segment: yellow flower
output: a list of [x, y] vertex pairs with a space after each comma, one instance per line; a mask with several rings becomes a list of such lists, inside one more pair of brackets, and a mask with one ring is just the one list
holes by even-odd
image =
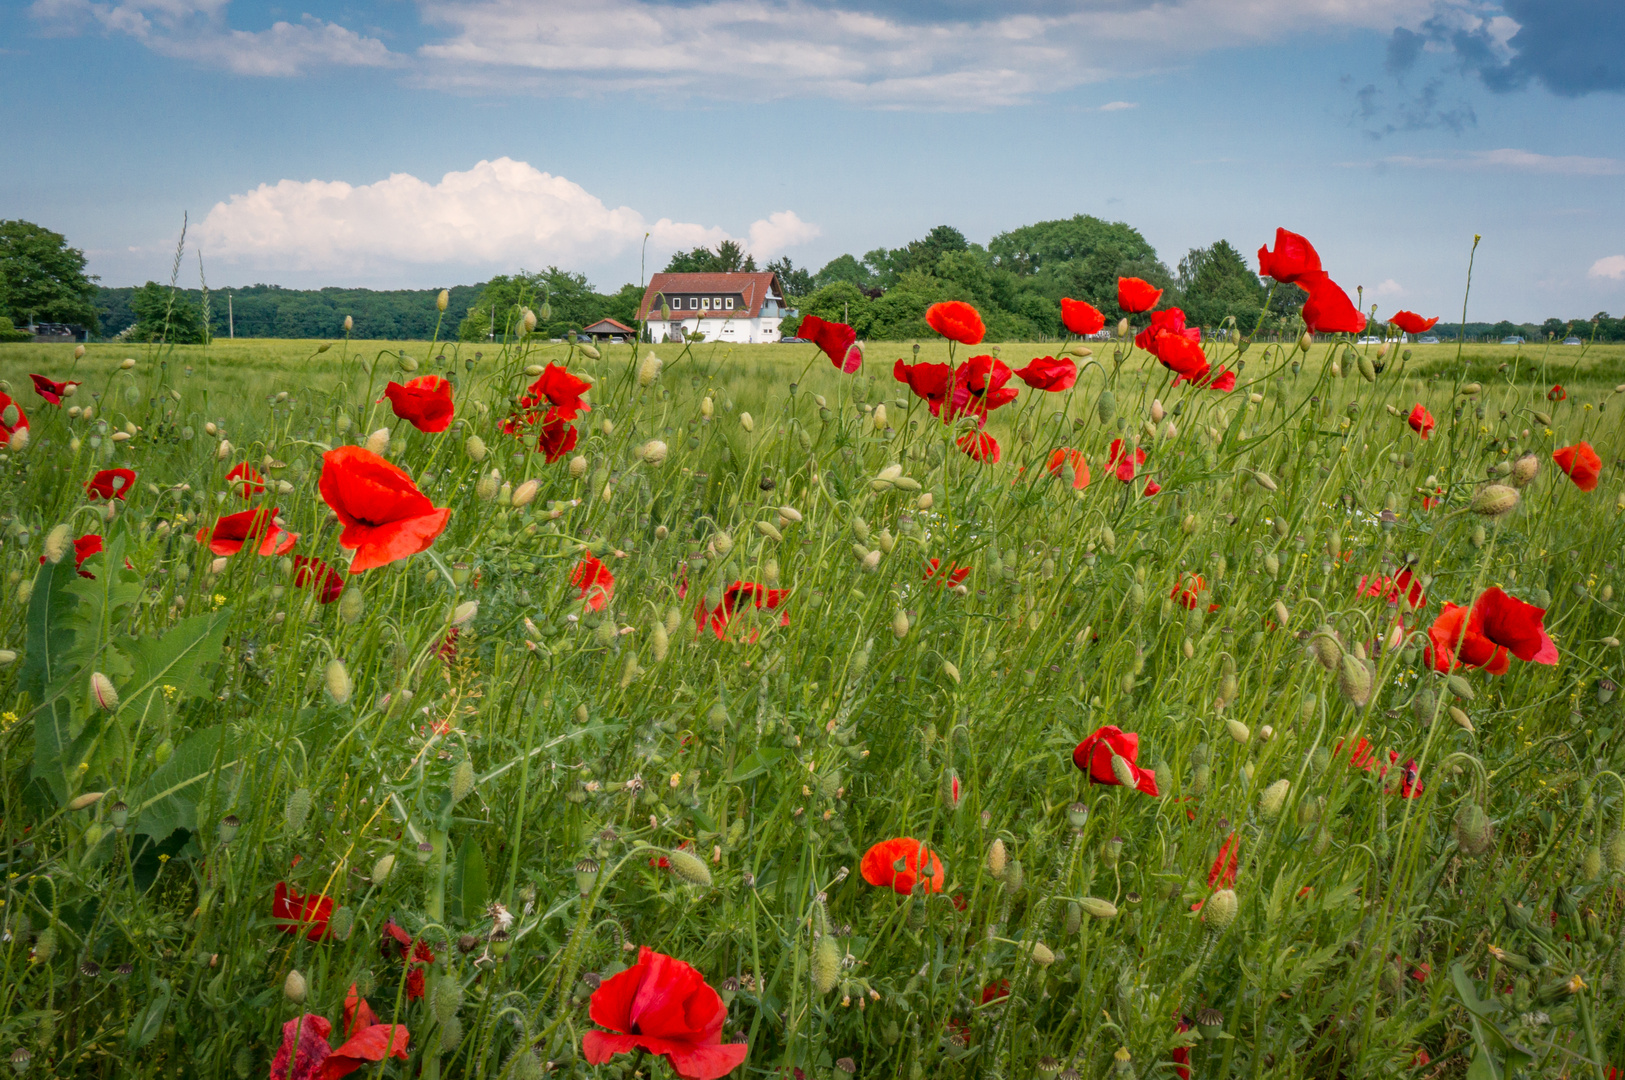
[[166, 863], [170, 860], [170, 855], [166, 854], [161, 854], [157, 857], [159, 857], [160, 863]]
[[213, 607], [217, 609], [227, 602], [227, 597], [222, 594], [215, 594], [212, 598]]
[[170, 684], [164, 684], [161, 688], [166, 700], [173, 700], [178, 692], [178, 688]]
[[18, 722], [19, 718], [18, 714], [13, 711], [7, 711], [0, 715], [0, 731], [6, 730]]

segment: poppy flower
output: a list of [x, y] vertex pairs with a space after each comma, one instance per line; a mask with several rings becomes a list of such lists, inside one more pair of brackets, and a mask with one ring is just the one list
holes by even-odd
[[37, 374], [29, 374], [38, 395], [52, 405], [60, 405], [62, 397], [72, 396], [70, 388], [75, 388], [80, 384], [76, 382], [56, 382]]
[[1266, 246], [1260, 248], [1258, 254], [1260, 266], [1259, 274], [1282, 283], [1298, 282], [1305, 276], [1321, 272], [1322, 268], [1319, 256], [1310, 242], [1303, 236], [1278, 227], [1275, 239], [1275, 248], [1273, 252]]
[[1457, 666], [1480, 668], [1493, 676], [1509, 671], [1511, 655], [1525, 662], [1555, 664], [1559, 657], [1557, 647], [1543, 628], [1544, 609], [1513, 598], [1497, 587], [1492, 586], [1477, 597], [1471, 608], [1446, 603], [1428, 631], [1429, 643], [1425, 651], [1428, 662], [1438, 671], [1448, 672]]
[[855, 373], [861, 365], [863, 358], [861, 350], [856, 345], [856, 332], [850, 325], [825, 320], [814, 315], [806, 315], [802, 319], [795, 334], [818, 346], [838, 369], [847, 374]]
[[930, 327], [942, 336], [965, 345], [976, 345], [984, 339], [985, 327], [979, 314], [973, 306], [962, 301], [955, 300], [936, 303], [930, 306], [925, 313], [925, 320]]
[[320, 494], [344, 526], [338, 542], [345, 548], [356, 551], [348, 572], [355, 574], [400, 560], [427, 549], [448, 524], [450, 508], [437, 508], [420, 492], [408, 474], [363, 447], [342, 446], [325, 453], [319, 483]]
[[1565, 389], [1559, 384], [1551, 387], [1547, 394], [1548, 400], [1555, 402], [1566, 400], [1567, 394]]
[[706, 983], [701, 973], [689, 964], [643, 946], [636, 964], [604, 981], [590, 998], [590, 1019], [610, 1031], [590, 1030], [583, 1035], [583, 1053], [589, 1065], [602, 1065], [615, 1055], [640, 1049], [665, 1058], [680, 1080], [718, 1080], [742, 1064], [749, 1050], [746, 1043], [722, 1044], [720, 1035], [728, 1012], [719, 994]]
[[878, 842], [864, 854], [860, 866], [860, 874], [869, 885], [890, 888], [899, 895], [909, 895], [919, 882], [929, 894], [941, 892], [944, 882], [944, 867], [939, 857], [918, 840], [906, 836]]
[[985, 422], [988, 412], [1016, 400], [1018, 390], [1006, 386], [1013, 373], [1007, 365], [991, 355], [978, 355], [970, 358], [955, 369], [952, 396], [953, 415], [975, 415]]
[[327, 935], [334, 907], [333, 898], [314, 894], [302, 896], [285, 882], [278, 882], [275, 888], [271, 917], [279, 922], [279, 928], [285, 933], [297, 935], [303, 932], [310, 941], [318, 941]]
[[440, 433], [450, 426], [454, 411], [451, 383], [436, 374], [411, 379], [405, 385], [391, 381], [385, 388], [379, 401], [388, 399], [396, 416], [410, 423], [424, 433]]
[[1391, 316], [1388, 322], [1398, 327], [1404, 332], [1412, 335], [1421, 334], [1432, 328], [1439, 321], [1438, 317], [1427, 319], [1413, 312], [1402, 310]]
[[985, 1005], [993, 1001], [1008, 997], [1010, 992], [1010, 980], [1001, 978], [985, 986], [980, 996], [981, 1004]]
[[[1188, 572], [1180, 577], [1169, 596], [1176, 600], [1189, 610], [1194, 610], [1197, 606], [1201, 596], [1207, 589], [1205, 580], [1201, 575]], [[1216, 603], [1209, 603], [1208, 612], [1218, 611], [1220, 605]]]
[[1239, 840], [1237, 834], [1232, 832], [1223, 844], [1217, 857], [1211, 867], [1207, 880], [1210, 889], [1227, 888], [1235, 885], [1239, 852]]
[[122, 500], [126, 498], [131, 486], [135, 482], [137, 474], [132, 470], [127, 468], [101, 469], [84, 485], [87, 495], [109, 500], [116, 499]]
[[[713, 609], [708, 610], [703, 597], [697, 606], [695, 614], [696, 630], [701, 630], [709, 623], [711, 630], [719, 640], [725, 637], [728, 625], [739, 606], [748, 601], [758, 609], [776, 610], [788, 597], [789, 589], [772, 589], [752, 582], [736, 581], [724, 593], [722, 601]], [[789, 625], [789, 617], [787, 613], [781, 616], [780, 625]], [[750, 640], [755, 641], [756, 634], [753, 630]]]
[[399, 956], [408, 967], [406, 983], [407, 996], [409, 1000], [421, 999], [425, 992], [425, 979], [423, 967], [435, 963], [435, 954], [425, 941], [415, 939], [391, 918], [386, 920], [383, 931], [386, 936], [381, 945], [381, 951], [387, 959], [391, 953], [391, 939], [395, 944]]
[[543, 453], [547, 463], [555, 462], [575, 448], [579, 438], [579, 432], [574, 426], [562, 420], [556, 419], [546, 422], [541, 426], [537, 446], [537, 452]]
[[909, 365], [899, 358], [894, 365], [894, 378], [899, 382], [907, 384], [912, 392], [926, 401], [933, 416], [940, 415], [941, 406], [947, 399], [952, 381], [952, 370], [947, 363], [920, 363]]
[[1420, 403], [1416, 403], [1407, 419], [1408, 425], [1420, 435], [1421, 439], [1427, 440], [1435, 426], [1435, 420], [1426, 408]]
[[1150, 497], [1159, 493], [1162, 489], [1160, 485], [1153, 479], [1148, 478], [1145, 488], [1143, 492], [1145, 497]]
[[1118, 305], [1124, 311], [1130, 313], [1138, 313], [1146, 311], [1154, 307], [1164, 292], [1142, 279], [1118, 277]]
[[333, 1052], [327, 1040], [333, 1026], [326, 1018], [316, 1014], [307, 1013], [284, 1022], [282, 1042], [272, 1062], [270, 1075], [281, 1080], [322, 1080], [325, 1063]]
[[1142, 448], [1136, 448], [1132, 454], [1125, 452], [1122, 439], [1114, 439], [1110, 446], [1107, 468], [1113, 470], [1121, 481], [1128, 483], [1134, 479], [1136, 467], [1146, 462], [1146, 451]]
[[[1367, 739], [1362, 737], [1351, 746], [1348, 757], [1350, 767], [1357, 768], [1366, 771], [1370, 771], [1374, 760], [1374, 750]], [[1333, 752], [1334, 756], [1340, 754], [1345, 741], [1340, 739], [1335, 745]]]
[[1155, 355], [1158, 351], [1157, 340], [1165, 333], [1185, 338], [1190, 341], [1199, 344], [1201, 340], [1200, 327], [1187, 327], [1185, 314], [1181, 308], [1171, 307], [1153, 313], [1147, 326], [1134, 337], [1134, 345]]
[[325, 605], [339, 599], [345, 585], [343, 576], [319, 558], [301, 555], [295, 555], [294, 560], [293, 584], [297, 587], [310, 589], [317, 594], [320, 603]]
[[1063, 324], [1070, 333], [1080, 336], [1094, 335], [1104, 327], [1105, 315], [1088, 302], [1063, 297], [1060, 302]]
[[591, 406], [582, 400], [584, 394], [591, 389], [592, 384], [569, 373], [566, 368], [549, 363], [520, 399], [520, 407], [526, 409], [546, 407], [544, 422], [555, 419], [572, 420], [582, 412], [591, 410]]
[[228, 488], [234, 482], [238, 482], [238, 492], [241, 497], [247, 499], [264, 492], [266, 487], [265, 478], [245, 462], [234, 466], [227, 474]]
[[1305, 275], [1298, 283], [1308, 290], [1309, 296], [1301, 312], [1310, 333], [1358, 333], [1366, 327], [1368, 320], [1354, 306], [1347, 294], [1324, 271]]
[[[389, 1057], [406, 1060], [410, 1034], [405, 1024], [386, 1024], [380, 1022], [353, 983], [346, 997], [343, 1012], [346, 1041], [327, 1056], [316, 1080], [336, 1080], [365, 1067], [368, 1063], [382, 1061]], [[272, 1073], [280, 1079], [285, 1074]]]
[[967, 566], [963, 567], [955, 565], [940, 579], [936, 578], [937, 572], [941, 565], [939, 558], [931, 558], [926, 562], [922, 580], [930, 582], [935, 579], [940, 583], [955, 585], [961, 584], [970, 573], [972, 569]]
[[[1421, 797], [1426, 787], [1419, 779], [1419, 772], [1418, 763], [1413, 759], [1408, 759], [1402, 767], [1399, 793], [1403, 799], [1411, 799]], [[1398, 763], [1398, 755], [1396, 751], [1389, 751], [1388, 756], [1390, 765]], [[1386, 775], [1388, 769], [1384, 767], [1381, 774]]]
[[586, 609], [592, 611], [602, 610], [613, 596], [615, 578], [606, 566], [596, 557], [589, 555], [579, 561], [572, 571], [569, 581], [571, 585], [580, 589], [579, 598], [584, 600]]
[[1436, 488], [1433, 496], [1424, 494], [1422, 500], [1424, 510], [1429, 510], [1443, 503], [1443, 497], [1445, 490], [1442, 486]]
[[1154, 772], [1137, 766], [1138, 738], [1137, 733], [1125, 733], [1115, 726], [1108, 725], [1100, 728], [1080, 742], [1073, 752], [1073, 761], [1077, 768], [1086, 773], [1092, 783], [1121, 786], [1121, 782], [1112, 766], [1113, 758], [1120, 757], [1126, 760], [1135, 779], [1135, 787], [1143, 793], [1154, 796], [1159, 794]]
[[[97, 534], [87, 534], [74, 539], [75, 566], [79, 576], [94, 580], [94, 575], [82, 570], [83, 563], [91, 556], [104, 551], [103, 538]], [[42, 555], [39, 560], [42, 565], [47, 559]], [[127, 560], [125, 568], [131, 568]]]
[[1381, 596], [1386, 603], [1397, 604], [1401, 596], [1405, 597], [1409, 607], [1414, 611], [1426, 605], [1426, 597], [1421, 584], [1409, 569], [1404, 569], [1394, 578], [1383, 576], [1361, 576], [1358, 588], [1358, 595], [1370, 597]]
[[1013, 374], [1034, 389], [1050, 392], [1057, 392], [1071, 388], [1076, 382], [1077, 366], [1071, 359], [1046, 356], [1031, 360], [1024, 368], [1014, 370]]
[[0, 390], [0, 446], [9, 445], [14, 432], [29, 429], [29, 422], [20, 405], [5, 392]]
[[1598, 485], [1602, 460], [1588, 442], [1583, 441], [1575, 445], [1560, 448], [1553, 453], [1553, 459], [1558, 468], [1568, 475], [1582, 492], [1592, 492]]
[[956, 443], [961, 450], [977, 462], [982, 463], [989, 461], [996, 463], [1000, 461], [1001, 449], [995, 437], [983, 431], [970, 431], [957, 438]]
[[1157, 338], [1155, 355], [1161, 364], [1176, 374], [1176, 383], [1180, 378], [1199, 383], [1205, 379], [1211, 366], [1201, 345], [1181, 335], [1163, 334]]
[[1064, 469], [1069, 463], [1073, 471], [1072, 487], [1076, 490], [1084, 490], [1090, 482], [1091, 477], [1088, 465], [1081, 451], [1069, 448], [1058, 448], [1049, 455], [1047, 463], [1047, 472], [1053, 476], [1064, 476]]
[[287, 532], [275, 523], [277, 509], [261, 507], [224, 516], [218, 519], [213, 526], [200, 529], [196, 537], [199, 542], [208, 541], [209, 550], [215, 555], [224, 556], [236, 555], [250, 541], [256, 542], [258, 553], [263, 556], [283, 555], [291, 550], [299, 535]]
[[[1170, 1052], [1170, 1058], [1175, 1064], [1174, 1071], [1181, 1080], [1190, 1080], [1191, 1074], [1189, 1067], [1190, 1057], [1190, 1046], [1180, 1045], [1173, 1048]], [[1189, 1031], [1192, 1025], [1189, 1019], [1184, 1016], [1180, 1016], [1176, 1023], [1177, 1032], [1183, 1033]]]

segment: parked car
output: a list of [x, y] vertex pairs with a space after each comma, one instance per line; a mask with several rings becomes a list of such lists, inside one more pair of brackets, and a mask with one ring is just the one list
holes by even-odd
[[1357, 344], [1368, 345], [1379, 345], [1383, 343], [1383, 338], [1375, 336], [1366, 336], [1357, 339]]
[[794, 336], [788, 336], [779, 338], [779, 343], [786, 344], [795, 344], [810, 343], [809, 340]]
[[1426, 335], [1416, 339], [1416, 343], [1421, 344], [1436, 344], [1440, 343], [1440, 339], [1435, 335]]
[[1561, 343], [1566, 346], [1577, 346], [1585, 344], [1582, 339], [1574, 336], [1570, 336]]
[[1500, 344], [1507, 345], [1520, 345], [1525, 343], [1525, 339], [1521, 336], [1513, 335], [1502, 339]]

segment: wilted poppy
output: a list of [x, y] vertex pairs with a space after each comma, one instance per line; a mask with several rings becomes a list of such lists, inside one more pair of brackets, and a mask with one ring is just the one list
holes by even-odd
[[1410, 609], [1417, 610], [1426, 605], [1426, 597], [1421, 584], [1409, 569], [1404, 569], [1394, 578], [1383, 576], [1361, 576], [1357, 593], [1362, 596], [1381, 596], [1388, 604], [1397, 604], [1401, 596], [1405, 598]]
[[847, 374], [856, 372], [861, 365], [863, 358], [861, 350], [856, 345], [857, 336], [854, 328], [847, 324], [828, 321], [814, 315], [806, 315], [802, 319], [795, 334], [818, 346], [838, 369]]
[[29, 374], [38, 395], [51, 404], [59, 405], [63, 397], [71, 396], [71, 388], [75, 388], [80, 384], [76, 382], [56, 382], [37, 374]]
[[1420, 334], [1432, 328], [1439, 321], [1438, 317], [1427, 319], [1415, 313], [1400, 309], [1388, 321], [1406, 333], [1411, 335]]
[[960, 585], [971, 572], [971, 567], [952, 566], [949, 571], [940, 578], [936, 577], [941, 561], [937, 558], [932, 558], [926, 561], [922, 580], [929, 581], [936, 580], [939, 584]]
[[1347, 294], [1324, 271], [1305, 275], [1298, 282], [1307, 289], [1309, 296], [1301, 311], [1307, 328], [1312, 333], [1358, 333], [1366, 327], [1368, 319], [1356, 309]]
[[742, 1064], [749, 1050], [746, 1043], [722, 1044], [721, 1033], [728, 1012], [720, 996], [691, 965], [642, 946], [636, 964], [604, 981], [591, 996], [590, 1018], [608, 1031], [590, 1030], [583, 1034], [582, 1053], [590, 1065], [602, 1065], [615, 1055], [641, 1050], [665, 1058], [680, 1080], [718, 1080]]
[[137, 476], [133, 470], [127, 468], [101, 469], [84, 485], [87, 495], [105, 499], [125, 499]]
[[1416, 403], [1407, 419], [1408, 425], [1420, 435], [1421, 439], [1427, 440], [1435, 426], [1435, 420], [1427, 409], [1420, 403]]
[[910, 894], [918, 882], [928, 893], [940, 893], [944, 883], [944, 867], [939, 857], [918, 840], [906, 836], [878, 842], [864, 854], [860, 866], [860, 874], [868, 884], [878, 887], [889, 887], [902, 896]]
[[1511, 655], [1529, 663], [1556, 664], [1559, 658], [1557, 647], [1543, 627], [1544, 609], [1513, 598], [1493, 585], [1476, 599], [1471, 609], [1446, 602], [1428, 632], [1427, 660], [1437, 671], [1448, 672], [1458, 665], [1482, 669], [1492, 675], [1504, 674], [1510, 667]]
[[1139, 278], [1130, 278], [1118, 277], [1118, 305], [1124, 311], [1130, 313], [1138, 313], [1146, 311], [1154, 307], [1161, 297], [1164, 291]]
[[277, 508], [260, 507], [220, 517], [212, 527], [201, 528], [195, 538], [200, 542], [207, 540], [210, 552], [220, 556], [236, 555], [247, 543], [254, 542], [260, 555], [265, 556], [283, 555], [291, 550], [298, 538], [298, 534], [287, 532], [276, 523]]
[[[724, 638], [733, 615], [742, 604], [748, 603], [759, 609], [776, 610], [787, 598], [790, 590], [769, 588], [752, 582], [735, 581], [724, 593], [722, 601], [709, 610], [704, 599], [698, 603], [695, 614], [696, 630], [701, 630], [708, 624], [718, 640]], [[781, 625], [789, 625], [789, 613], [783, 613], [780, 620]], [[757, 634], [752, 630], [749, 640], [754, 641]]]
[[344, 577], [320, 558], [301, 555], [295, 555], [293, 580], [295, 587], [312, 589], [321, 604], [332, 603], [340, 597], [344, 588]]
[[1260, 266], [1259, 274], [1282, 283], [1296, 282], [1308, 275], [1322, 272], [1320, 258], [1310, 242], [1303, 236], [1278, 227], [1275, 240], [1275, 251], [1270, 251], [1267, 245], [1259, 249], [1258, 255]]
[[1154, 772], [1137, 766], [1138, 746], [1138, 734], [1122, 732], [1117, 726], [1108, 725], [1099, 728], [1078, 744], [1072, 755], [1075, 766], [1087, 774], [1091, 782], [1108, 785], [1119, 785], [1123, 783], [1113, 766], [1113, 758], [1122, 758], [1127, 764], [1136, 789], [1153, 797], [1159, 794]]
[[1088, 302], [1063, 297], [1060, 302], [1063, 324], [1070, 333], [1081, 336], [1093, 335], [1103, 328], [1105, 321], [1105, 315]]
[[1071, 359], [1046, 356], [1032, 359], [1025, 367], [1015, 370], [1013, 374], [1034, 389], [1050, 392], [1057, 392], [1071, 388], [1076, 382], [1077, 366]]
[[962, 301], [953, 300], [936, 303], [928, 307], [924, 318], [930, 327], [942, 336], [965, 345], [976, 345], [984, 339], [985, 327], [979, 314], [973, 306]]
[[1014, 373], [1007, 365], [991, 355], [978, 355], [970, 358], [955, 369], [952, 396], [953, 415], [974, 415], [986, 421], [987, 413], [1017, 399], [1018, 391], [1005, 385]]
[[1069, 448], [1058, 448], [1049, 455], [1047, 463], [1047, 470], [1050, 475], [1064, 477], [1064, 470], [1069, 464], [1073, 472], [1072, 487], [1077, 490], [1084, 490], [1090, 482], [1091, 476], [1087, 462], [1081, 451]]
[[17, 431], [29, 429], [28, 419], [18, 403], [3, 391], [0, 391], [0, 447], [10, 444], [12, 437]]
[[320, 494], [344, 526], [338, 542], [345, 548], [356, 551], [348, 572], [355, 575], [426, 550], [447, 525], [450, 508], [436, 508], [418, 489], [408, 474], [363, 447], [342, 446], [325, 453], [319, 484]]
[[[410, 1034], [406, 1025], [381, 1023], [353, 983], [346, 997], [343, 1012], [346, 1041], [327, 1056], [316, 1080], [335, 1080], [365, 1067], [368, 1063], [383, 1061], [387, 1056], [407, 1060]], [[280, 1080], [286, 1074], [272, 1072]]]
[[333, 1026], [327, 1019], [317, 1014], [307, 1013], [284, 1022], [282, 1043], [272, 1062], [270, 1075], [281, 1080], [324, 1080], [324, 1064], [333, 1052], [327, 1040]]
[[1584, 492], [1593, 491], [1599, 484], [1601, 461], [1599, 456], [1589, 443], [1583, 441], [1574, 445], [1560, 448], [1553, 453], [1553, 462]]
[[592, 611], [602, 610], [613, 596], [615, 578], [608, 568], [596, 557], [587, 554], [573, 569], [569, 581], [571, 585], [580, 589], [579, 598], [583, 599], [585, 608]]
[[229, 488], [235, 483], [241, 497], [247, 499], [264, 492], [266, 487], [265, 478], [245, 462], [237, 465], [228, 472], [226, 477]]
[[956, 445], [966, 454], [979, 463], [991, 462], [999, 463], [1001, 455], [1001, 448], [994, 436], [984, 431], [972, 430], [956, 438]]
[[437, 375], [427, 375], [412, 379], [403, 385], [392, 381], [387, 385], [380, 400], [388, 399], [396, 416], [410, 423], [424, 433], [440, 433], [450, 426], [454, 411], [451, 383]]
[[909, 365], [899, 358], [894, 365], [894, 379], [908, 385], [912, 392], [926, 401], [933, 416], [939, 415], [942, 404], [947, 400], [952, 380], [952, 370], [947, 363], [920, 363]]
[[1144, 464], [1146, 460], [1146, 451], [1142, 448], [1135, 448], [1132, 454], [1125, 451], [1122, 439], [1114, 439], [1110, 446], [1107, 468], [1113, 470], [1119, 479], [1126, 483], [1134, 479], [1137, 466]]
[[296, 935], [303, 932], [310, 941], [319, 941], [327, 934], [334, 907], [332, 898], [316, 894], [302, 896], [285, 882], [278, 882], [275, 888], [271, 914], [283, 932]]
[[1563, 386], [1559, 384], [1551, 387], [1547, 393], [1548, 400], [1555, 402], [1566, 400], [1567, 394]]

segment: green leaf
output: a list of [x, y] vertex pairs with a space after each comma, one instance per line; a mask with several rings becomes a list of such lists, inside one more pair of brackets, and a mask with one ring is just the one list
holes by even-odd
[[79, 580], [73, 559], [65, 558], [56, 564], [41, 563], [35, 578], [27, 616], [26, 653], [19, 680], [20, 688], [41, 704], [34, 716], [35, 748], [32, 776], [45, 782], [59, 803], [67, 801], [74, 762], [69, 752], [77, 735], [73, 715], [74, 699], [67, 684], [76, 671], [71, 670], [69, 657], [76, 639], [72, 619], [79, 600], [68, 587]]
[[481, 846], [474, 838], [467, 838], [458, 851], [461, 885], [462, 913], [464, 918], [472, 921], [479, 918], [486, 905], [488, 897], [487, 874]]
[[1467, 974], [1462, 961], [1457, 961], [1451, 965], [1450, 974], [1457, 993], [1465, 1007], [1476, 1015], [1490, 1016], [1487, 1005], [1478, 998], [1475, 985]]
[[220, 656], [233, 609], [223, 608], [216, 612], [182, 620], [168, 632], [155, 639], [127, 639], [119, 644], [129, 655], [132, 671], [129, 682], [121, 691], [120, 715], [139, 721], [152, 707], [152, 696], [162, 693], [167, 700], [175, 701], [188, 696], [205, 696], [213, 687], [205, 677], [205, 666]]
[[226, 726], [217, 726], [196, 732], [183, 741], [166, 762], [147, 777], [128, 799], [135, 822], [134, 832], [161, 840], [180, 828], [197, 830], [197, 803], [208, 791], [210, 778], [220, 773], [220, 786], [229, 786], [236, 778], [226, 772], [236, 767], [236, 760], [227, 760], [229, 736]]
[[135, 1017], [127, 1031], [125, 1040], [127, 1048], [133, 1051], [143, 1048], [153, 1041], [163, 1025], [171, 999], [171, 987], [168, 981], [159, 979], [150, 993], [150, 999], [144, 1008]]
[[757, 750], [738, 763], [732, 774], [727, 779], [727, 783], [738, 783], [764, 773], [788, 752], [782, 748], [764, 747]]

